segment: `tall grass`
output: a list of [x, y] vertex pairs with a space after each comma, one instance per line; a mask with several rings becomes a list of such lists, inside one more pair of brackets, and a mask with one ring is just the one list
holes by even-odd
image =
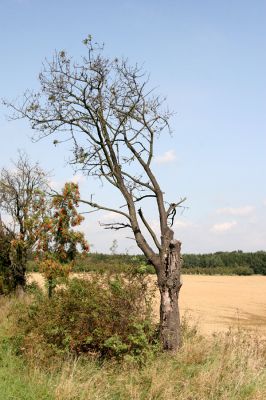
[[24, 359], [14, 354], [12, 347], [9, 342], [7, 336], [12, 326], [9, 316], [9, 312], [12, 301], [0, 297], [0, 400], [35, 400], [39, 399], [46, 400], [55, 400], [53, 383], [50, 379], [49, 376], [40, 371], [37, 366], [35, 367], [29, 367]]
[[266, 398], [265, 350], [258, 342], [244, 333], [239, 332], [234, 334], [232, 332], [225, 336], [214, 337], [207, 339], [197, 336], [185, 336], [183, 348], [176, 356], [161, 355], [140, 369], [125, 364], [121, 366], [106, 364], [101, 368], [97, 368], [94, 363], [84, 365], [77, 363], [73, 365], [64, 365], [56, 387], [56, 399], [61, 400], [84, 399], [103, 399], [110, 400], [121, 399], [144, 400], [161, 399], [172, 400], [176, 399], [185, 400], [241, 400], [246, 399], [261, 400]]
[[143, 367], [137, 367], [133, 364], [125, 362], [121, 363], [107, 362], [100, 364], [97, 360], [73, 359], [64, 360], [55, 370], [42, 369], [37, 365], [29, 365], [23, 357], [16, 355], [12, 349], [12, 343], [8, 339], [12, 334], [12, 316], [10, 316], [10, 307], [15, 300], [0, 299], [0, 400], [7, 400], [104, 400], [225, 400], [264, 400], [266, 396], [266, 345], [262, 338], [256, 337], [244, 331], [228, 331], [228, 333], [204, 337], [198, 334], [196, 328], [192, 328], [184, 321], [183, 326], [183, 345], [180, 351], [175, 355], [162, 354], [150, 359]]

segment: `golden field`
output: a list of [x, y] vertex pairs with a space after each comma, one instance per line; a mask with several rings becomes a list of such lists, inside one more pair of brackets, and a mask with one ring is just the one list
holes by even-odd
[[[183, 284], [180, 294], [180, 307], [182, 316], [186, 315], [191, 320], [197, 324], [201, 332], [211, 334], [215, 332], [227, 331], [231, 327], [248, 329], [257, 332], [261, 335], [266, 336], [266, 276], [216, 276], [194, 275], [183, 275]], [[40, 286], [44, 286], [44, 278], [38, 273], [31, 273], [28, 277], [29, 282], [36, 281]], [[159, 315], [159, 294], [156, 293], [155, 302], [155, 315]], [[80, 273], [71, 276], [86, 277], [89, 275]], [[155, 277], [152, 277], [152, 283], [155, 283]]]

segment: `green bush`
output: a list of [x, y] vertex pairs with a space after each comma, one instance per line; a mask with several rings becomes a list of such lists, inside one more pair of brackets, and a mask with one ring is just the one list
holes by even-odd
[[250, 267], [247, 265], [236, 265], [234, 268], [234, 272], [236, 275], [240, 275], [247, 276], [252, 275], [254, 274], [254, 270]]
[[[136, 271], [141, 265], [141, 267], [145, 265], [145, 270], [147, 273], [154, 274], [155, 270], [153, 266], [147, 262], [145, 256], [141, 255], [115, 254], [90, 253], [86, 255], [78, 256], [74, 264], [73, 268], [73, 272], [88, 272], [109, 273], [113, 273], [117, 274], [122, 273], [130, 273], [130, 271], [134, 270]], [[27, 268], [28, 272], [39, 272], [39, 267], [37, 262], [33, 260], [28, 261]]]
[[18, 329], [16, 335], [24, 338], [20, 347], [26, 355], [37, 358], [46, 362], [55, 357], [68, 354], [79, 355], [88, 355], [99, 358], [114, 358], [121, 359], [125, 357], [143, 360], [156, 349], [156, 329], [152, 322], [151, 307], [151, 291], [147, 289], [147, 279], [144, 275], [108, 277], [104, 275], [94, 274], [89, 280], [75, 279], [71, 280], [66, 288], [62, 288], [56, 291], [53, 298], [49, 299], [44, 295], [37, 293], [28, 307], [22, 306], [21, 310], [17, 310], [17, 321]]

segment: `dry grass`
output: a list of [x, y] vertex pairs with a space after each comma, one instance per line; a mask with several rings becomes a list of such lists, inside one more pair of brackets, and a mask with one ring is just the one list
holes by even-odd
[[[149, 360], [147, 364], [141, 368], [126, 362], [121, 364], [106, 362], [101, 365], [95, 360], [72, 360], [64, 361], [59, 369], [53, 369], [53, 373], [39, 369], [38, 364], [26, 368], [21, 363], [21, 357], [16, 358], [12, 355], [13, 359], [11, 367], [7, 362], [1, 365], [1, 361], [6, 355], [0, 353], [0, 389], [6, 387], [7, 377], [12, 375], [12, 380], [17, 382], [16, 390], [25, 393], [19, 385], [27, 383], [32, 395], [24, 399], [80, 400], [242, 400], [246, 399], [255, 400], [264, 400], [266, 396], [266, 345], [259, 335], [238, 329], [222, 333], [205, 336], [198, 334], [196, 328], [190, 328], [185, 321], [183, 325], [184, 335], [183, 346], [177, 354], [173, 355], [162, 354]], [[7, 318], [12, 304], [16, 300], [0, 299], [0, 342], [6, 332], [10, 332], [12, 319]], [[5, 373], [1, 382], [1, 373], [3, 366]], [[12, 400], [16, 397], [6, 397], [2, 400]], [[44, 398], [38, 394], [41, 387]], [[34, 398], [34, 386], [37, 390]], [[49, 388], [49, 393], [44, 390]]]
[[230, 332], [225, 335], [213, 337], [207, 340], [199, 336], [186, 337], [181, 351], [176, 356], [163, 355], [159, 356], [142, 369], [137, 369], [125, 364], [121, 366], [106, 364], [100, 368], [93, 364], [79, 365], [79, 361], [73, 364], [65, 364], [57, 382], [55, 394], [57, 400], [113, 400], [117, 399], [146, 400], [239, 400], [247, 399], [261, 400], [266, 398], [266, 383], [265, 362], [266, 350], [265, 346], [251, 336], [243, 332]]

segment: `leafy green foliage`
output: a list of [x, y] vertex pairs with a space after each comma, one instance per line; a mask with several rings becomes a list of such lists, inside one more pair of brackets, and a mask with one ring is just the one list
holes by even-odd
[[121, 359], [125, 357], [143, 361], [150, 352], [155, 349], [155, 328], [152, 322], [151, 309], [151, 291], [147, 289], [148, 284], [146, 276], [137, 274], [133, 276], [121, 276], [111, 277], [95, 275], [88, 280], [75, 279], [71, 280], [66, 288], [57, 290], [50, 301], [45, 296], [38, 294], [30, 306], [18, 311], [18, 337], [24, 337], [22, 346], [23, 352], [29, 356], [37, 357], [45, 362], [54, 357], [69, 354], [79, 355], [84, 354], [102, 358], [116, 358]]
[[[262, 251], [251, 253], [246, 253], [239, 251], [233, 252], [221, 252], [209, 254], [184, 254], [182, 272], [184, 274], [228, 275], [248, 275], [257, 274], [266, 275], [266, 252]], [[113, 254], [90, 253], [83, 257], [77, 256], [76, 262], [73, 268], [73, 272], [99, 272], [126, 273], [132, 270], [138, 271], [144, 269], [146, 273], [155, 274], [154, 267], [147, 262], [145, 256], [139, 255], [117, 254]], [[37, 272], [39, 267], [32, 260], [29, 265], [29, 270]]]
[[247, 253], [240, 251], [235, 251], [231, 252], [219, 252], [208, 254], [187, 254], [183, 256], [183, 273], [217, 274], [230, 275], [230, 274], [241, 275], [246, 275], [259, 274], [266, 275], [266, 252], [262, 251], [251, 253]]

